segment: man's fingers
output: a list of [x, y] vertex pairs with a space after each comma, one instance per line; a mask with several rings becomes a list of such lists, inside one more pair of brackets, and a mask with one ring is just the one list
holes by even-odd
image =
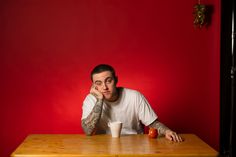
[[175, 132], [171, 132], [173, 131], [169, 132], [168, 132], [166, 136], [167, 139], [175, 142], [182, 142], [183, 141], [181, 137]]
[[182, 136], [177, 135], [177, 138], [178, 142], [182, 142], [183, 141], [181, 137]]
[[176, 133], [174, 132], [172, 136], [173, 137], [173, 141], [178, 142], [182, 142], [182, 138]]
[[101, 93], [97, 90], [95, 85], [92, 85], [91, 89], [90, 90], [90, 94], [94, 95], [95, 97], [99, 99], [103, 99], [103, 94]]

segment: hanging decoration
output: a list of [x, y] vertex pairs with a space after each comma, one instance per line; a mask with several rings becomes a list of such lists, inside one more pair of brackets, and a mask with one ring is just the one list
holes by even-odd
[[194, 17], [194, 23], [193, 21], [195, 28], [202, 28], [205, 24], [206, 26], [206, 5], [201, 4], [200, 1], [200, 0], [197, 1], [199, 2], [195, 5], [194, 6], [194, 13], [193, 11]]

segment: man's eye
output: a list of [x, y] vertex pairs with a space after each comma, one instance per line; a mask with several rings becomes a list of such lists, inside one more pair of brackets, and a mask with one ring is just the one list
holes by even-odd
[[98, 85], [96, 86], [101, 86], [102, 83], [98, 82], [94, 84]]
[[105, 82], [110, 83], [112, 82], [112, 79], [110, 79]]

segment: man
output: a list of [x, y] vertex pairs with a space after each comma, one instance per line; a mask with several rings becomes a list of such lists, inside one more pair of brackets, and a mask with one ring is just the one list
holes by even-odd
[[92, 85], [90, 90], [90, 94], [88, 94], [83, 103], [83, 112], [81, 121], [84, 132], [88, 135], [107, 133], [109, 134], [110, 130], [107, 123], [114, 121], [121, 121], [123, 124], [121, 134], [139, 134], [144, 133], [144, 125], [150, 127], [158, 129], [158, 135], [163, 135], [169, 140], [177, 142], [181, 142], [182, 138], [159, 121], [157, 116], [144, 96], [138, 91], [126, 88], [116, 87], [118, 79], [113, 68], [109, 65], [103, 64], [98, 65], [92, 70], [91, 75]]

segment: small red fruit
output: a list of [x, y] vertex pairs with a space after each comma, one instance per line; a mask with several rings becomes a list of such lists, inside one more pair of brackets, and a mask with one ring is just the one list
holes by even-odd
[[158, 133], [157, 129], [153, 128], [149, 128], [149, 131], [148, 136], [151, 138], [157, 138], [158, 134]]

